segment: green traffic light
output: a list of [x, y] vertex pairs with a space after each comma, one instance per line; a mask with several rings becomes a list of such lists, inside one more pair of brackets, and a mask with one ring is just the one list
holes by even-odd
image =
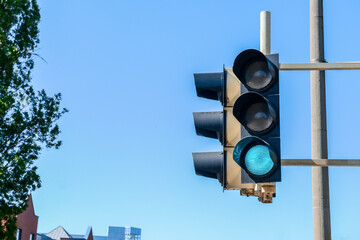
[[252, 147], [246, 152], [245, 159], [245, 164], [247, 168], [248, 171], [255, 175], [261, 176], [267, 174], [273, 169], [274, 165], [274, 163], [272, 159], [270, 154], [270, 150], [267, 146], [261, 145], [256, 145]]

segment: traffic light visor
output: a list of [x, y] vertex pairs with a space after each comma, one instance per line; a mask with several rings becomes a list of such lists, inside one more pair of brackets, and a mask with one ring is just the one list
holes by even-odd
[[218, 139], [223, 145], [224, 141], [224, 116], [223, 112], [194, 112], [193, 114], [194, 122], [196, 133], [197, 135], [212, 138]]
[[219, 100], [222, 104], [224, 101], [224, 72], [220, 72], [218, 73], [195, 73], [194, 76], [195, 84], [196, 88], [197, 96], [208, 99]]
[[225, 181], [225, 160], [223, 152], [203, 152], [199, 153], [193, 153], [193, 160], [196, 174], [200, 176], [201, 176], [218, 179], [221, 184], [224, 185]]
[[233, 158], [247, 173], [253, 177], [258, 178], [265, 178], [269, 176], [276, 170], [277, 160], [277, 156], [275, 152], [269, 144], [259, 138], [255, 137], [248, 137], [243, 139], [235, 146], [233, 154]]
[[274, 65], [268, 60], [264, 54], [257, 50], [251, 49], [242, 52], [237, 56], [234, 62], [233, 69], [234, 73], [240, 81], [244, 84], [247, 89], [260, 92], [264, 91], [271, 87], [274, 83], [276, 78], [276, 73]]
[[261, 95], [257, 93], [253, 92], [247, 92], [240, 96], [236, 101], [233, 108], [233, 114], [238, 121], [252, 134], [259, 135], [264, 134], [270, 131], [275, 125], [278, 117], [276, 113], [275, 109], [269, 101]]

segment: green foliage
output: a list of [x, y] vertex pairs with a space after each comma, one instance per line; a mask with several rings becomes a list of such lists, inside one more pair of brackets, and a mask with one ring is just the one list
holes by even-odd
[[53, 147], [58, 148], [62, 143], [56, 139], [60, 132], [56, 121], [68, 110], [60, 108], [61, 94], [57, 94], [53, 97], [48, 97], [44, 90], [36, 92], [31, 85], [31, 72], [34, 66], [33, 56], [39, 42], [38, 33], [39, 35], [38, 24], [40, 20], [40, 13], [36, 0], [0, 0], [0, 239], [5, 240], [15, 239], [16, 227], [16, 216], [26, 208], [26, 204], [29, 193], [40, 187], [41, 183], [34, 161], [38, 159], [41, 149], [45, 147], [49, 148]]

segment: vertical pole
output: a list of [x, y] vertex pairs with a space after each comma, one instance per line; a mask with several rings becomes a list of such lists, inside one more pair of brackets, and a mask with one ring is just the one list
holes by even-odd
[[[271, 13], [268, 11], [262, 11], [260, 14], [260, 50], [263, 54], [268, 55], [266, 54], [271, 54]], [[259, 195], [262, 202], [272, 202], [273, 194], [275, 193], [275, 189], [276, 187], [275, 183], [265, 183], [259, 184], [259, 183], [255, 185], [255, 190], [260, 190], [260, 193], [265, 193], [265, 194], [261, 194]], [[268, 193], [271, 192], [271, 194], [266, 194], [267, 193]]]
[[260, 51], [264, 54], [270, 54], [271, 52], [271, 13], [267, 11], [262, 11], [260, 14]]
[[[325, 71], [311, 71], [310, 75], [311, 83], [311, 134], [312, 156], [313, 159], [328, 159], [327, 140], [326, 109], [325, 82]], [[329, 190], [329, 186], [328, 167], [312, 167], [312, 178], [313, 222], [313, 240], [331, 240], [331, 235], [330, 213]], [[310, 0], [310, 54], [311, 62], [325, 62], [324, 57], [324, 44], [323, 21], [323, 0]]]

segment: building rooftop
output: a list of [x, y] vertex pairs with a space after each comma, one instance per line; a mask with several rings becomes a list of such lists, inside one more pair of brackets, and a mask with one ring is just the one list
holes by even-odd
[[66, 231], [62, 226], [59, 226], [47, 234], [45, 235], [48, 237], [54, 240], [60, 240], [62, 238], [72, 238], [72, 236], [68, 233]]

